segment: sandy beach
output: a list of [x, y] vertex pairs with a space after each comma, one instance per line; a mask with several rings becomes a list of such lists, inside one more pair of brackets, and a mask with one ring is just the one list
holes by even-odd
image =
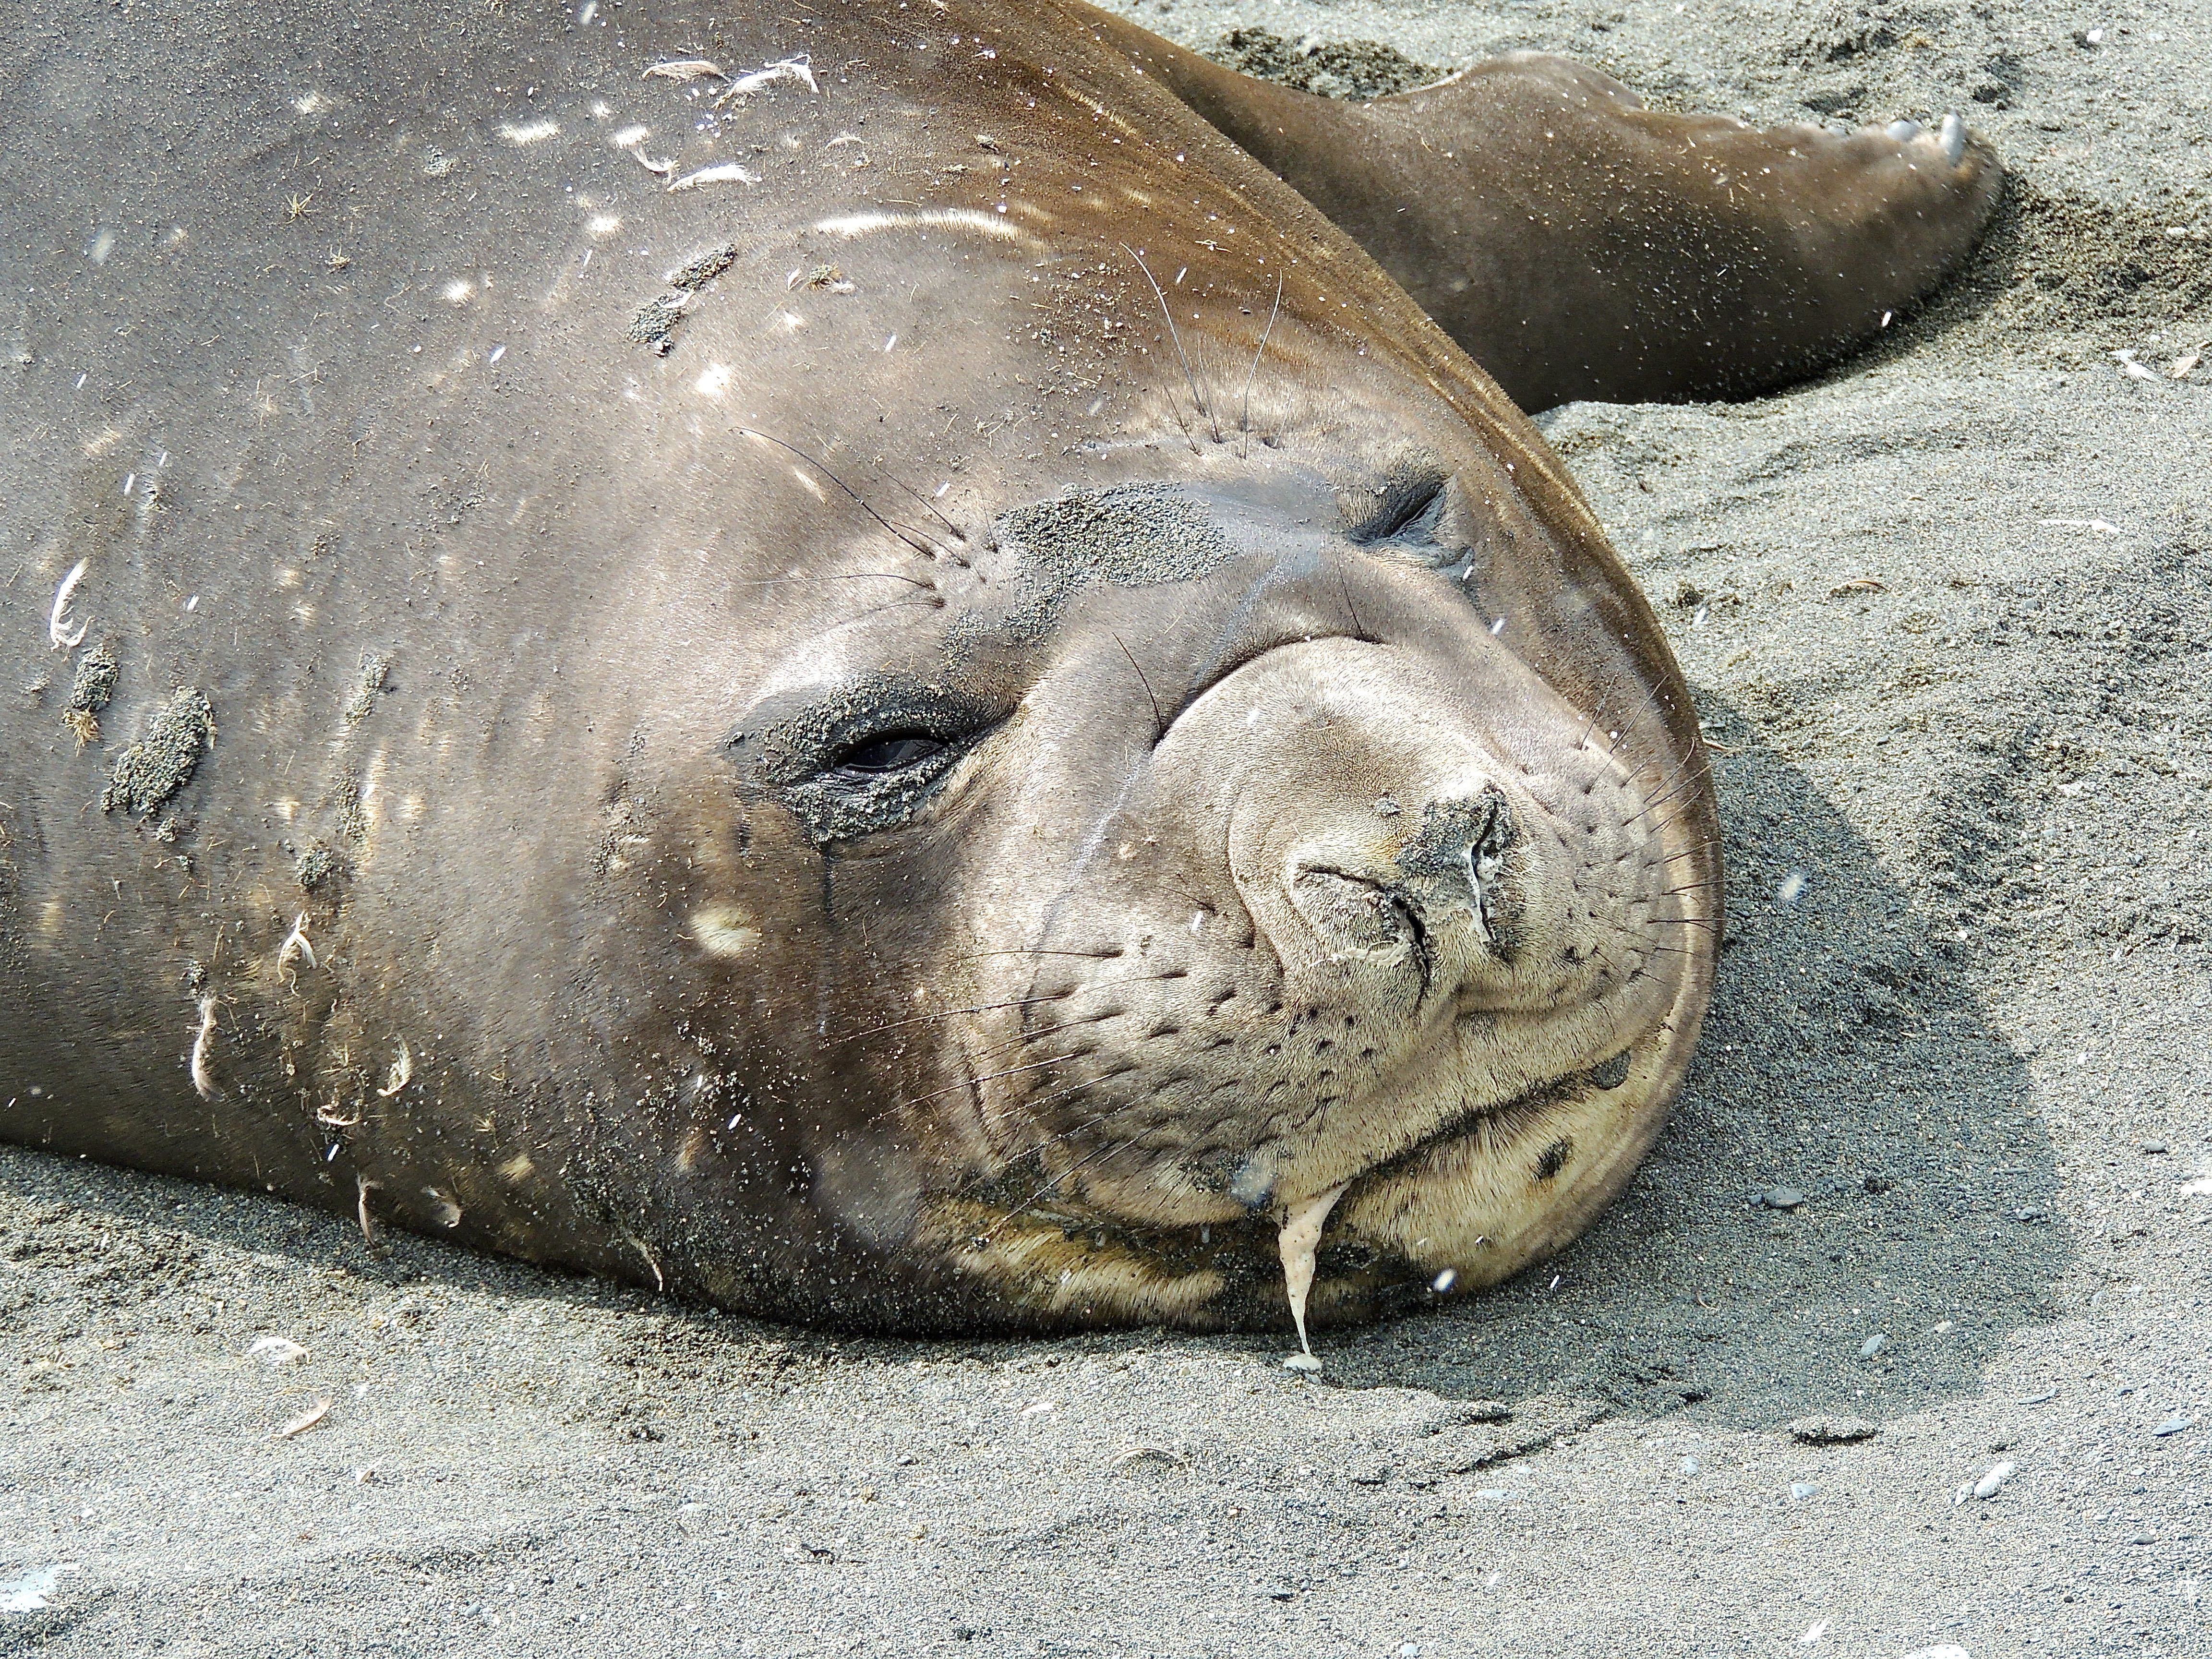
[[1372, 92], [1515, 49], [1562, 52], [1619, 76], [1655, 104], [1774, 122], [1968, 116], [2011, 170], [2003, 215], [1970, 270], [1867, 354], [1780, 395], [1731, 405], [1565, 405], [1540, 419], [1663, 617], [1718, 753], [1731, 912], [1716, 1009], [1678, 1115], [1625, 1199], [1544, 1270], [1419, 1317], [1327, 1336], [1320, 1378], [1285, 1371], [1276, 1344], [1153, 1331], [1036, 1343], [859, 1340], [761, 1324], [397, 1236], [372, 1255], [351, 1223], [260, 1199], [0, 1147], [0, 1653], [216, 1655], [1805, 1655], [1869, 1659], [2212, 1655], [2212, 6], [1798, 0], [1124, 3], [1128, 15], [1183, 43], [1335, 93]]

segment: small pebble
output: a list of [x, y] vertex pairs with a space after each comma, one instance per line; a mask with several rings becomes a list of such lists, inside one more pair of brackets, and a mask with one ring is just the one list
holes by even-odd
[[1793, 1482], [1789, 1489], [1793, 1501], [1805, 1501], [1818, 1494], [1820, 1489], [1817, 1484], [1809, 1482]]
[[2043, 1404], [2057, 1398], [2058, 1390], [2054, 1388], [2044, 1389], [2030, 1396], [2023, 1398], [2019, 1403], [2024, 1406]]
[[1401, 1645], [1397, 1651], [1401, 1659], [1419, 1659], [1421, 1650], [1419, 1644], [1409, 1642]]
[[1770, 1209], [1786, 1211], [1793, 1210], [1805, 1202], [1804, 1194], [1797, 1188], [1784, 1186], [1776, 1186], [1766, 1190], [1763, 1195], [1763, 1203]]
[[2142, 1143], [2140, 1149], [2141, 1152], [2147, 1155], [2164, 1154], [2169, 1152], [2169, 1144], [2164, 1140], [2148, 1140]]
[[2015, 1471], [2016, 1464], [2008, 1461], [1996, 1465], [1984, 1474], [1972, 1488], [1973, 1497], [1985, 1500], [1994, 1496]]
[[1287, 1583], [1275, 1583], [1262, 1586], [1257, 1593], [1264, 1598], [1279, 1601], [1288, 1601], [1292, 1599], [1295, 1592]]
[[1680, 1472], [1686, 1476], [1696, 1476], [1701, 1472], [1701, 1466], [1698, 1459], [1692, 1455], [1683, 1458], [1680, 1464]]
[[2184, 1415], [2175, 1415], [2154, 1429], [2153, 1435], [2162, 1437], [2183, 1432], [2193, 1425], [2193, 1419]]
[[1865, 1339], [1859, 1346], [1857, 1353], [1861, 1358], [1871, 1358], [1881, 1352], [1888, 1346], [1888, 1340], [1885, 1333], [1876, 1333]]

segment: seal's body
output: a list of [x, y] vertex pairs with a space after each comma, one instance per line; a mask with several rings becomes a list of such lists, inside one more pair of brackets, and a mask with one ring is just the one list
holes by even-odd
[[[1344, 1318], [1505, 1275], [1568, 1239], [1627, 1178], [1680, 1085], [1711, 986], [1719, 915], [1713, 799], [1688, 697], [1656, 626], [1557, 461], [1495, 385], [1321, 211], [1279, 180], [1263, 128], [1290, 95], [1255, 88], [1237, 148], [1237, 82], [1098, 14], [1053, 6], [878, 4], [799, 23], [775, 10], [424, 11], [384, 35], [330, 8], [208, 54], [185, 9], [143, 9], [7, 42], [2, 291], [13, 301], [0, 525], [16, 572], [1, 598], [0, 872], [0, 1136], [244, 1186], [771, 1315], [902, 1328], [1279, 1322], [1295, 1235], [1319, 1314]], [[1683, 124], [1733, 156], [1796, 144], [1875, 203], [1865, 291], [1707, 345], [1600, 284], [1498, 348], [1524, 396], [1757, 382], [1854, 336], [1972, 244], [1996, 174], [1956, 137], [1774, 135]], [[1583, 130], [1659, 143], [1666, 122], [1544, 60], [1516, 71], [1580, 97]], [[1772, 252], [1730, 293], [1790, 292], [1787, 249], [1748, 195], [1730, 247]], [[1514, 295], [1470, 279], [1454, 325], [1479, 356]], [[1566, 198], [1540, 258], [1571, 268], [1597, 204]], [[1430, 118], [1390, 100], [1382, 113], [1294, 105], [1313, 146], [1339, 121]], [[1413, 164], [1405, 192], [1465, 218], [1458, 197]], [[1443, 219], [1413, 215], [1428, 258], [1462, 258]], [[1659, 346], [1615, 351], [1621, 316]]]

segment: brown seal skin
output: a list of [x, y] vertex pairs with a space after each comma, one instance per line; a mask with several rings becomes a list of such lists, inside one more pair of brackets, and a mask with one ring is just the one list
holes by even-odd
[[[15, 31], [0, 46], [8, 397], [0, 400], [0, 1136], [241, 1187], [771, 1316], [904, 1329], [1285, 1324], [1277, 1219], [1341, 1188], [1320, 1245], [1315, 1317], [1358, 1318], [1500, 1279], [1569, 1240], [1627, 1179], [1679, 1089], [1710, 991], [1720, 916], [1714, 799], [1689, 696], [1654, 621], [1562, 467], [1503, 392], [1352, 238], [1369, 245], [1524, 398], [1760, 383], [1853, 337], [1972, 242], [1996, 173], [1934, 141], [1717, 132], [1714, 166], [1777, 169], [1735, 195], [1668, 144], [1709, 129], [1638, 112], [1584, 70], [1524, 62], [1361, 112], [1235, 82], [1097, 14], [1048, 4], [842, 5], [808, 23], [770, 9], [418, 7], [392, 24], [313, 5], [210, 46], [200, 8], [155, 3]], [[1714, 340], [1665, 312], [1717, 295], [1742, 313]], [[1657, 299], [1622, 249], [1623, 212], [1652, 229]], [[1429, 146], [1481, 160], [1442, 180], [1413, 151]], [[1382, 245], [1401, 200], [1415, 252]]]

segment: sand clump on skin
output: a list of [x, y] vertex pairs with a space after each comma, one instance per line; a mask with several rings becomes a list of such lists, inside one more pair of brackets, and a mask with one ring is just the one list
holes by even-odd
[[140, 818], [152, 815], [190, 780], [204, 751], [212, 748], [216, 730], [210, 705], [204, 691], [190, 688], [178, 690], [168, 704], [156, 715], [143, 738], [128, 747], [116, 761], [110, 783], [104, 789], [100, 801], [103, 813], [120, 807]]
[[76, 738], [80, 746], [99, 741], [101, 732], [99, 717], [110, 702], [119, 678], [118, 665], [104, 642], [80, 658], [75, 671], [68, 708], [63, 717], [64, 724]]

